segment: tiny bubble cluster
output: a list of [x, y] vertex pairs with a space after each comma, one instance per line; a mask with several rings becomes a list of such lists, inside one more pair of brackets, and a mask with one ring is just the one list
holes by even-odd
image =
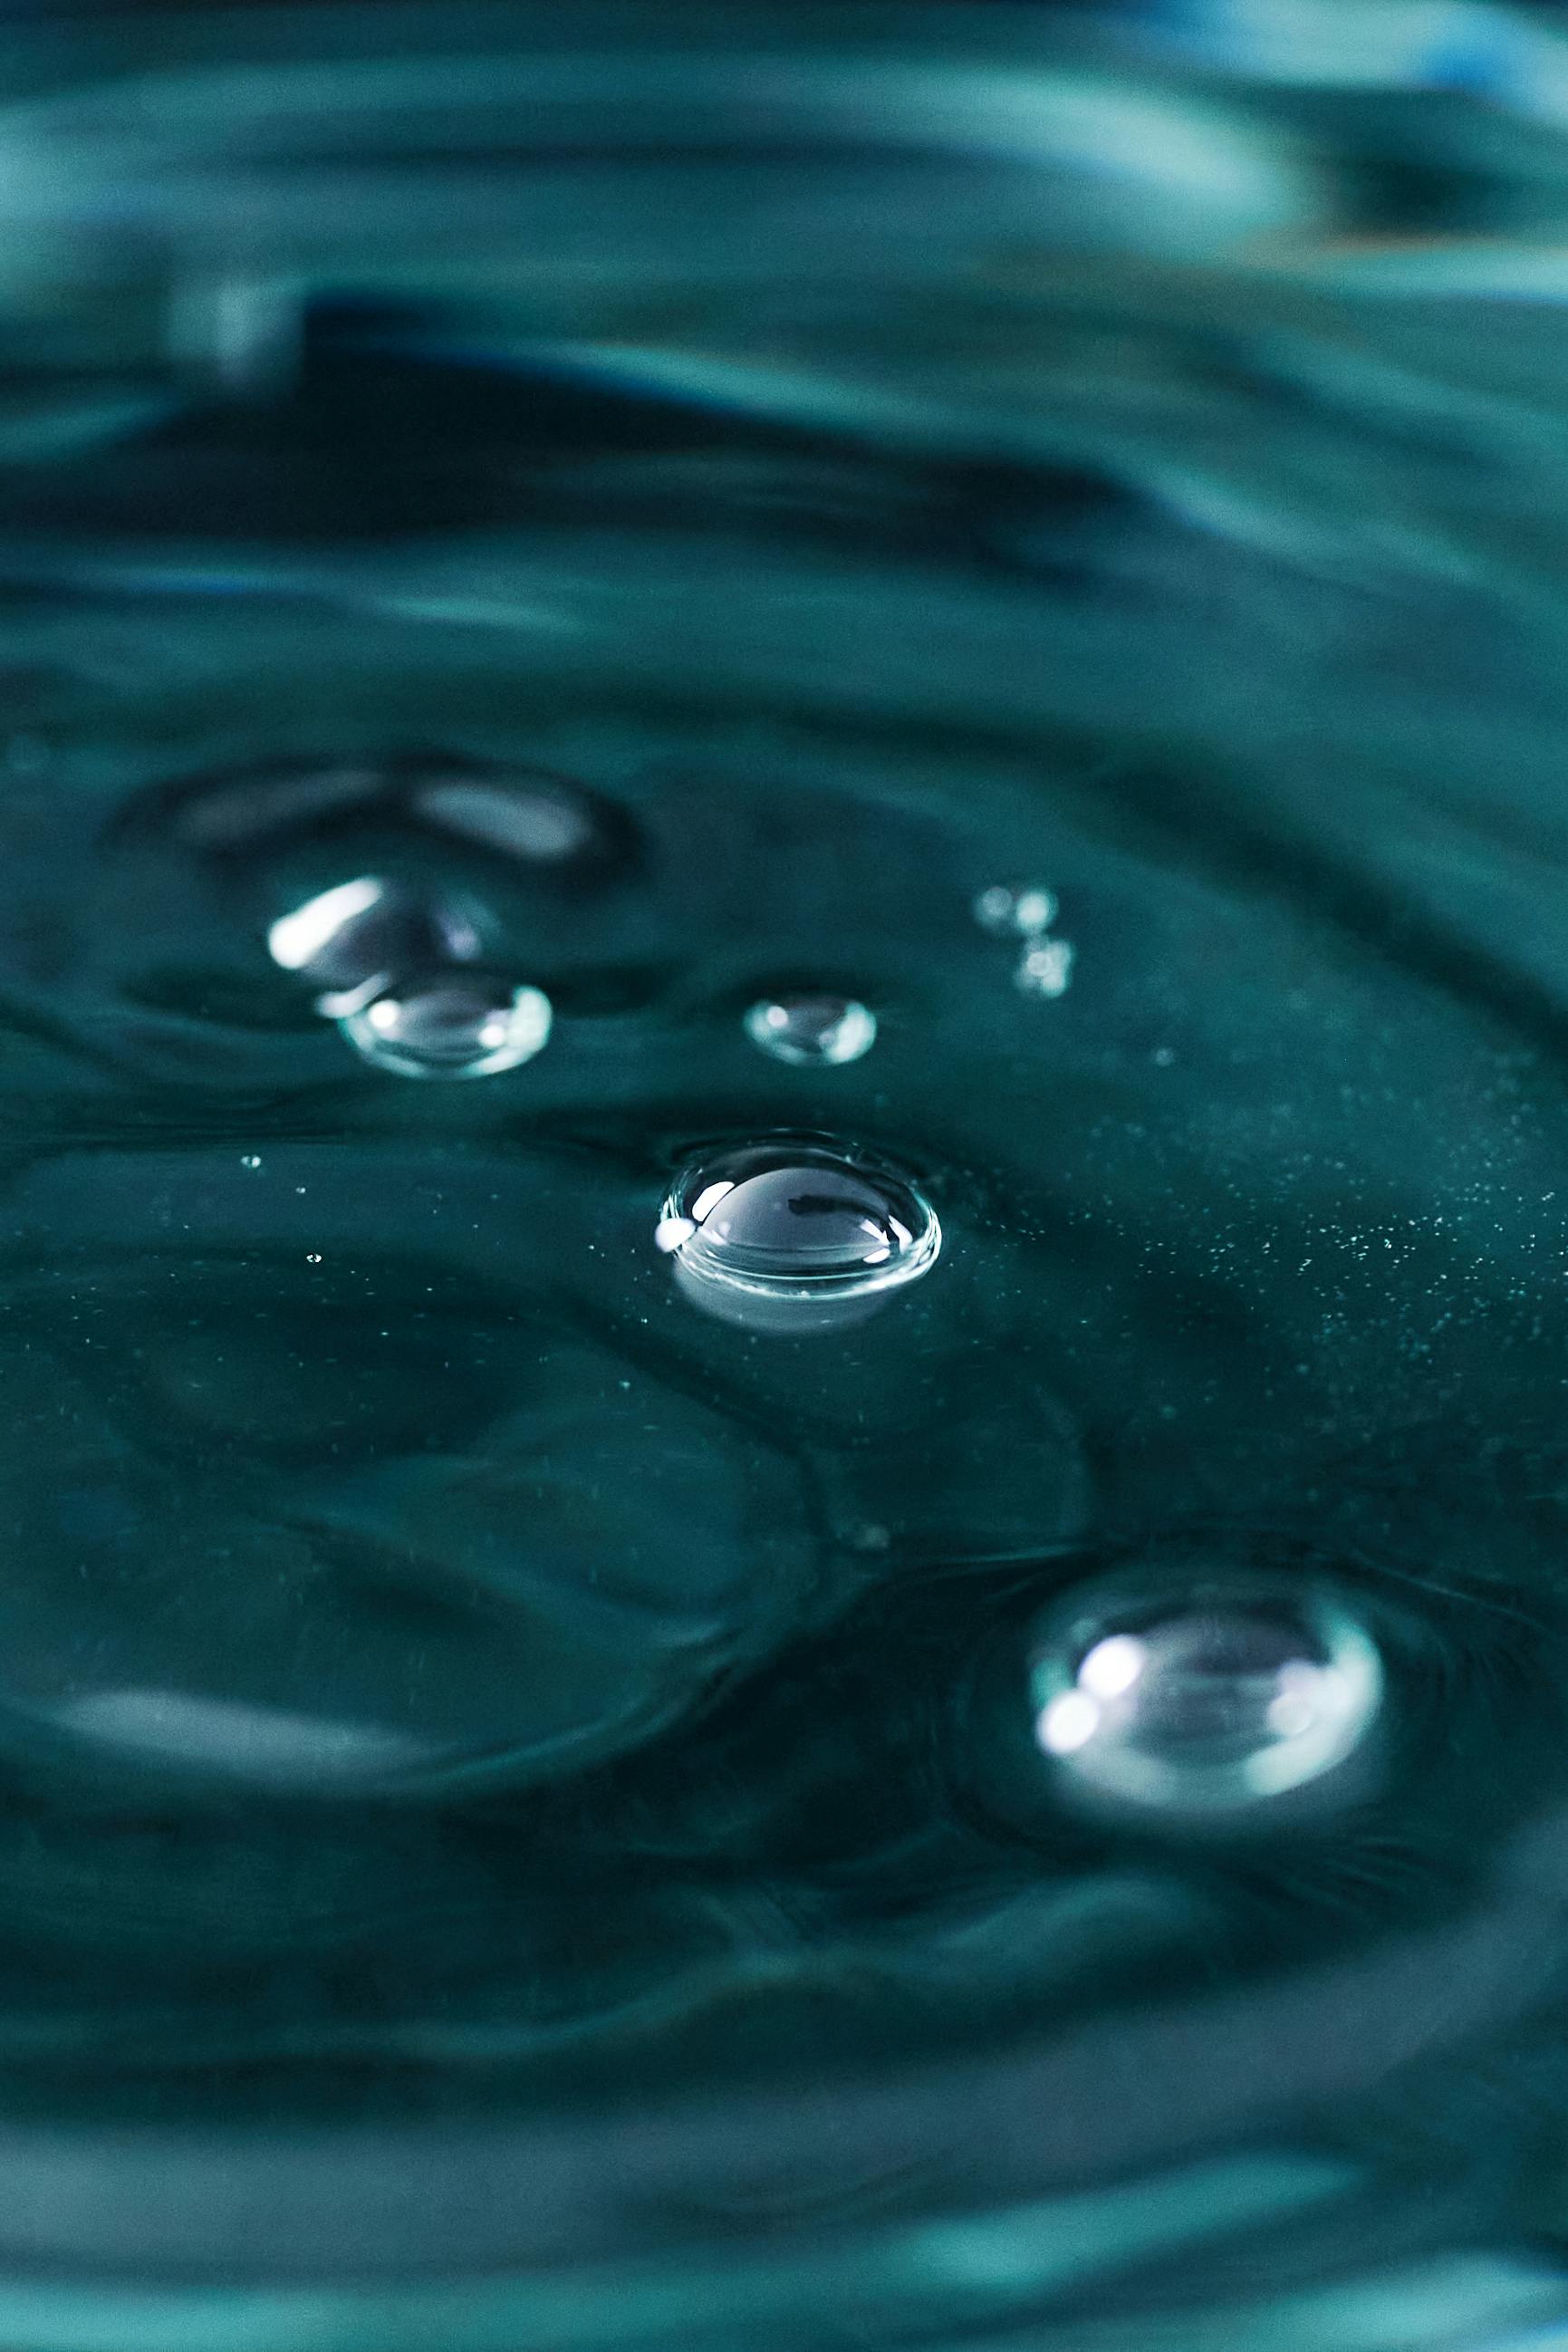
[[1069, 942], [1059, 940], [1042, 940], [1026, 949], [1015, 971], [1015, 982], [1023, 992], [1051, 998], [1062, 996], [1070, 983], [1075, 950]]
[[1021, 941], [1019, 958], [1014, 969], [1015, 982], [1021, 992], [1048, 1000], [1062, 997], [1071, 983], [1075, 953], [1072, 944], [1050, 934], [1059, 910], [1055, 894], [1042, 885], [1016, 886], [993, 885], [981, 891], [973, 901], [973, 914], [980, 928], [994, 936]]
[[1039, 884], [1018, 887], [998, 885], [982, 889], [974, 901], [974, 917], [981, 928], [995, 936], [1033, 938], [1048, 930], [1057, 913], [1057, 899], [1051, 891]]

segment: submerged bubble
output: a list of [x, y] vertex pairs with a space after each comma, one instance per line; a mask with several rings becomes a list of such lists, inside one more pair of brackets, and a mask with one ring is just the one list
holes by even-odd
[[793, 1337], [842, 1328], [875, 1312], [892, 1292], [927, 1272], [938, 1255], [942, 1238], [936, 1214], [910, 1182], [849, 1153], [811, 1143], [782, 1139], [708, 1157], [685, 1168], [670, 1191], [654, 1238], [673, 1258], [676, 1280], [685, 1296], [704, 1311], [752, 1330]]
[[1040, 885], [1012, 887], [997, 885], [981, 891], [974, 901], [974, 917], [982, 929], [997, 936], [1033, 937], [1049, 929], [1058, 911], [1056, 897], [1051, 890]]
[[1023, 992], [1055, 999], [1064, 994], [1071, 982], [1074, 953], [1072, 944], [1061, 940], [1040, 940], [1025, 949], [1015, 972], [1015, 982]]
[[841, 1065], [858, 1060], [870, 1051], [878, 1032], [875, 1015], [861, 1002], [831, 995], [801, 993], [762, 999], [748, 1009], [742, 1024], [750, 1041], [773, 1058], [794, 1065]]
[[536, 987], [517, 984], [507, 975], [470, 969], [430, 972], [400, 983], [341, 1019], [341, 1032], [360, 1054], [378, 1067], [405, 1076], [455, 1079], [492, 1075], [516, 1067], [537, 1054], [549, 1040], [553, 1016], [549, 998]]
[[279, 967], [297, 973], [318, 992], [318, 1009], [329, 1017], [341, 1018], [358, 1012], [406, 971], [471, 962], [481, 953], [481, 938], [475, 919], [458, 904], [381, 877], [365, 875], [321, 891], [271, 924], [267, 936], [269, 953]]
[[1360, 1748], [1379, 1710], [1384, 1682], [1379, 1654], [1368, 1634], [1340, 1603], [1290, 1585], [1244, 1580], [1137, 1595], [1124, 1586], [1100, 1601], [1080, 1595], [1038, 1627], [1031, 1648], [1030, 1682], [1034, 1740], [1069, 1788], [1086, 1798], [1173, 1819], [1236, 1816], [1324, 1777]]

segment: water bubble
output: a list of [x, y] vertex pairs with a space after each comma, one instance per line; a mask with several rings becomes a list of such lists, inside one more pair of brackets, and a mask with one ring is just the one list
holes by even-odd
[[983, 929], [996, 936], [1034, 937], [1049, 929], [1058, 911], [1056, 897], [1050, 889], [1039, 885], [1014, 887], [997, 885], [981, 891], [973, 903], [974, 918]]
[[411, 1077], [456, 1079], [492, 1075], [516, 1067], [538, 1053], [549, 1037], [553, 1015], [549, 998], [536, 987], [517, 984], [509, 976], [470, 968], [433, 971], [399, 983], [340, 1020], [342, 1034], [362, 1056], [381, 1069]]
[[794, 1065], [841, 1065], [860, 1059], [871, 1049], [878, 1032], [875, 1015], [862, 1002], [835, 996], [801, 993], [760, 1000], [747, 1011], [743, 1025], [752, 1043], [773, 1058]]
[[1062, 995], [1070, 985], [1075, 949], [1067, 941], [1060, 940], [1041, 940], [1026, 949], [1016, 970], [1015, 982], [1022, 992], [1054, 999]]
[[1384, 1675], [1377, 1648], [1349, 1611], [1313, 1590], [1248, 1579], [1136, 1593], [1124, 1586], [1096, 1596], [1074, 1596], [1037, 1627], [1030, 1650], [1030, 1685], [1034, 1741], [1069, 1790], [1103, 1806], [1202, 1822], [1250, 1814], [1263, 1802], [1321, 1780], [1359, 1749], [1380, 1708]]
[[432, 897], [402, 884], [367, 876], [348, 880], [320, 892], [274, 922], [267, 933], [269, 953], [279, 967], [298, 974], [317, 991], [318, 1010], [339, 1020], [360, 1012], [406, 971], [471, 962], [480, 954], [482, 943], [475, 918], [456, 902]]
[[789, 1138], [706, 1157], [683, 1170], [667, 1197], [654, 1239], [673, 1259], [676, 1281], [687, 1298], [711, 1315], [758, 1332], [800, 1336], [844, 1328], [875, 1312], [893, 1292], [927, 1272], [938, 1255], [942, 1238], [936, 1213], [909, 1181], [846, 1151]]

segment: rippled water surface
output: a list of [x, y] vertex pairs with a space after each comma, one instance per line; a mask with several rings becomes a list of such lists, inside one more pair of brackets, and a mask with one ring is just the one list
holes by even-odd
[[1182, 0], [1162, 6], [412, 7], [9, 12], [0, 47], [0, 2339], [36, 2352], [535, 2352], [535, 2347], [992, 2346], [1058, 2352], [1517, 2352], [1568, 2340], [1568, 32], [1554, 8]]

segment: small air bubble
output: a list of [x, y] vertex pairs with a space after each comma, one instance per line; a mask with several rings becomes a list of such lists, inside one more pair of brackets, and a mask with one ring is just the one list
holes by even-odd
[[267, 936], [269, 952], [277, 966], [298, 974], [317, 992], [317, 1007], [325, 1016], [341, 1019], [361, 1010], [407, 971], [476, 961], [483, 948], [477, 922], [465, 908], [378, 877], [361, 875], [320, 892], [271, 924]]
[[974, 918], [982, 929], [994, 935], [1032, 937], [1048, 930], [1058, 911], [1056, 897], [1051, 890], [1038, 884], [1015, 887], [997, 885], [981, 891], [973, 902]]
[[800, 993], [760, 1000], [746, 1013], [743, 1026], [751, 1042], [772, 1058], [793, 1065], [841, 1065], [859, 1060], [869, 1052], [878, 1034], [875, 1015], [862, 1002], [835, 996]]
[[1015, 973], [1015, 982], [1023, 992], [1052, 999], [1061, 998], [1070, 985], [1075, 950], [1068, 941], [1057, 940], [1042, 941], [1025, 950]]
[[549, 998], [536, 987], [517, 985], [508, 976], [471, 969], [433, 972], [404, 982], [343, 1018], [340, 1025], [346, 1039], [365, 1059], [382, 1070], [409, 1077], [455, 1079], [491, 1076], [514, 1068], [535, 1056], [549, 1039], [553, 1016]]

